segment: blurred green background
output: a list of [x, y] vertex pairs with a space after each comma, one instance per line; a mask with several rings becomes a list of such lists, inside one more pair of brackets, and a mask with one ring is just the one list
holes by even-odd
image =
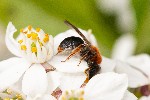
[[[116, 25], [116, 16], [112, 14], [105, 14], [102, 10], [98, 9], [98, 5], [96, 1], [97, 0], [0, 0], [0, 24], [4, 31], [9, 21], [12, 21], [13, 23], [16, 27], [18, 29], [22, 28], [28, 25], [32, 25], [34, 27], [39, 27], [50, 34], [55, 35], [68, 29], [68, 27], [62, 22], [66, 19], [77, 26], [85, 30], [92, 29], [93, 33], [96, 37], [102, 54], [105, 56], [110, 57], [113, 45], [116, 39], [123, 34], [124, 34]], [[136, 23], [134, 31], [130, 31], [137, 39], [138, 42], [135, 54], [142, 53], [150, 53], [150, 45], [149, 47], [150, 39], [150, 0], [130, 0], [130, 3], [133, 8], [135, 13]], [[1, 34], [5, 34], [5, 32], [1, 32]]]

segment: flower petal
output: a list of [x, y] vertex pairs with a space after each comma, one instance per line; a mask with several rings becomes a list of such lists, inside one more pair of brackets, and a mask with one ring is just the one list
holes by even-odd
[[124, 74], [119, 74], [111, 72], [106, 73], [100, 74], [99, 74], [93, 77], [87, 84], [85, 88], [85, 100], [121, 100], [123, 97], [128, 85], [128, 80], [126, 75]]
[[14, 67], [9, 65], [14, 65], [18, 63], [18, 60], [21, 59], [17, 57], [14, 57], [10, 58], [6, 60], [1, 61], [0, 64], [0, 73], [12, 67]]
[[[74, 29], [70, 29], [66, 31], [55, 36], [54, 39], [54, 54], [58, 53], [57, 52], [57, 49], [59, 45], [65, 38], [73, 36], [79, 37], [83, 38], [77, 33], [76, 32]], [[88, 40], [95, 46], [97, 46], [97, 43], [95, 38], [93, 34], [90, 32], [84, 31], [86, 30], [79, 29]]]
[[48, 85], [47, 92], [48, 94], [52, 94], [52, 93], [60, 84], [60, 74], [59, 73], [55, 71], [52, 71], [47, 73], [48, 81]]
[[125, 92], [124, 96], [122, 100], [137, 100], [137, 98], [134, 94], [129, 92], [130, 91], [126, 91], [126, 94]]
[[49, 94], [44, 94], [46, 95], [39, 97], [41, 96], [36, 96], [38, 97], [33, 98], [29, 96], [27, 96], [26, 100], [58, 100]]
[[46, 59], [46, 61], [50, 60], [54, 54], [54, 39], [52, 35], [49, 36], [50, 41], [48, 43], [48, 54], [46, 55], [48, 55]]
[[87, 69], [88, 68], [87, 63], [83, 60], [79, 66], [76, 66], [79, 64], [79, 60], [80, 60], [78, 57], [74, 56], [65, 62], [60, 62], [63, 61], [69, 56], [61, 55], [62, 56], [56, 55], [58, 56], [55, 56], [48, 62], [58, 70], [56, 71], [71, 73], [84, 72], [86, 68]]
[[75, 73], [73, 74], [69, 73], [71, 74], [67, 73], [61, 73], [60, 84], [60, 89], [63, 91], [68, 90], [72, 90], [79, 89], [84, 82], [85, 78], [86, 80], [86, 75], [83, 73]]
[[144, 96], [139, 99], [140, 100], [150, 100], [150, 96]]
[[56, 98], [49, 94], [47, 94], [42, 97], [36, 100], [58, 100]]
[[136, 68], [140, 69], [141, 70], [146, 74], [149, 76], [150, 79], [150, 56], [146, 54], [140, 54], [140, 55], [129, 57], [127, 60], [128, 63]]
[[21, 53], [18, 48], [18, 44], [17, 43], [13, 37], [14, 34], [17, 30], [13, 24], [11, 23], [13, 22], [9, 22], [8, 26], [7, 26], [5, 39], [6, 45], [10, 52], [15, 55], [19, 57], [22, 57]]
[[23, 78], [22, 83], [22, 89], [23, 93], [27, 95], [28, 96], [32, 97], [32, 98], [41, 96], [46, 92], [48, 84], [47, 75], [44, 68], [43, 69], [42, 65], [38, 64], [35, 64], [31, 66], [26, 72]]
[[100, 64], [101, 70], [102, 73], [106, 72], [110, 72], [114, 71], [115, 65], [116, 67], [116, 62], [115, 61], [110, 59], [103, 56], [102, 59], [102, 63]]
[[134, 37], [130, 34], [126, 34], [122, 36], [121, 36], [116, 42], [113, 49], [112, 54], [112, 58], [118, 60], [124, 61], [127, 57], [131, 56], [134, 52], [136, 44], [136, 41]]
[[[0, 73], [0, 91], [1, 91], [8, 87], [8, 86], [12, 85], [17, 82], [24, 72], [29, 68], [31, 64], [26, 61], [25, 59], [21, 58], [12, 58], [8, 60], [7, 59], [4, 63], [2, 62], [1, 61], [2, 66], [4, 66], [8, 68], [9, 69], [6, 69]], [[10, 68], [8, 67], [11, 66]]]
[[137, 70], [131, 66], [125, 63], [118, 61], [116, 65], [115, 71], [118, 73], [124, 73], [128, 75], [129, 81], [129, 87], [134, 88], [148, 84], [149, 82], [148, 78], [142, 73], [138, 70]]

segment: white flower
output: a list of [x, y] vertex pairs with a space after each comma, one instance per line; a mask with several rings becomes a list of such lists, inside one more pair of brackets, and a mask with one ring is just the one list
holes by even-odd
[[115, 58], [116, 66], [114, 69], [115, 72], [120, 73], [126, 73], [128, 75], [129, 79], [129, 87], [134, 88], [135, 88], [149, 84], [150, 84], [150, 56], [146, 54], [141, 54], [136, 56], [132, 56], [133, 52], [134, 54], [135, 45], [135, 43], [136, 45], [135, 40], [133, 36], [129, 34], [128, 34], [121, 36], [117, 41], [115, 45], [113, 51], [113, 55], [112, 53], [114, 60]]
[[38, 97], [38, 96], [33, 98], [27, 97], [19, 90], [15, 88], [12, 87], [7, 89], [2, 93], [0, 93], [0, 98], [4, 100], [56, 100], [54, 97], [48, 94], [46, 94], [42, 96]]
[[113, 47], [112, 54], [112, 59], [123, 61], [125, 61], [129, 56], [133, 55], [133, 54], [135, 50], [136, 44], [136, 40], [132, 34], [128, 33], [127, 34], [123, 34], [122, 36], [117, 39]]
[[140, 100], [150, 100], [150, 96], [144, 96], [139, 99]]
[[108, 0], [110, 1], [106, 0], [96, 0], [98, 8], [104, 13], [105, 13], [109, 15], [115, 15], [116, 17], [117, 24], [118, 28], [119, 29], [124, 32], [128, 32], [132, 31], [135, 27], [136, 23], [135, 12], [133, 8], [130, 3], [130, 0]]
[[24, 94], [28, 96], [28, 98], [34, 98], [42, 96], [45, 94], [51, 94], [54, 89], [58, 86], [58, 83], [56, 83], [52, 82], [55, 76], [55, 80], [57, 80], [58, 79], [56, 73], [57, 72], [54, 72], [46, 73], [46, 71], [50, 70], [48, 62], [47, 64], [46, 62], [52, 58], [53, 54], [53, 38], [51, 35], [45, 34], [43, 30], [39, 28], [36, 29], [36, 30], [29, 26], [24, 29], [20, 29], [20, 34], [17, 38], [17, 40], [16, 41], [13, 37], [14, 33], [17, 31], [11, 22], [10, 22], [7, 27], [6, 33], [6, 37], [5, 39], [7, 47], [13, 54], [17, 56], [0, 62], [0, 91], [2, 91], [14, 84], [22, 78], [22, 90]]
[[[132, 94], [127, 91], [128, 81], [127, 76], [124, 74], [118, 74], [110, 72], [111, 73], [98, 74], [91, 79], [83, 89], [79, 89], [79, 88], [75, 90], [65, 90], [61, 96], [59, 100], [68, 100], [72, 99], [87, 100], [137, 100], [137, 98]], [[67, 83], [67, 82], [65, 83], [69, 85], [71, 85]]]

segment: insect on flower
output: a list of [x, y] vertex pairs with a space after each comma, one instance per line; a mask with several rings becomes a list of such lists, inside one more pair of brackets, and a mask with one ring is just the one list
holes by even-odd
[[66, 62], [68, 60], [73, 56], [78, 53], [80, 53], [81, 59], [80, 57], [80, 61], [78, 65], [79, 66], [83, 59], [84, 60], [87, 62], [89, 69], [88, 67], [85, 71], [85, 73], [87, 77], [85, 81], [83, 82], [86, 83], [95, 75], [100, 71], [101, 67], [98, 65], [102, 62], [102, 58], [100, 53], [97, 47], [93, 46], [86, 38], [79, 30], [79, 29], [70, 23], [71, 22], [65, 21], [65, 25], [66, 24], [75, 30], [82, 38], [73, 36], [66, 38], [62, 41], [58, 47], [58, 51], [57, 55], [58, 54], [64, 51], [68, 51], [71, 50], [71, 51], [70, 55], [66, 58], [67, 59], [61, 62]]

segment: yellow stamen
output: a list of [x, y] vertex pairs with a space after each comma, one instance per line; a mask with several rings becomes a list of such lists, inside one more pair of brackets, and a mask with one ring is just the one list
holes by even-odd
[[49, 36], [45, 36], [43, 40], [45, 43], [49, 41]]
[[40, 46], [42, 47], [44, 45], [39, 41]]
[[10, 89], [8, 89], [6, 90], [8, 94], [12, 94], [13, 91]]
[[32, 47], [31, 51], [33, 52], [37, 52], [37, 48], [36, 47]]
[[37, 40], [40, 40], [39, 36], [38, 38], [37, 36]]
[[20, 40], [17, 42], [21, 44], [23, 41], [24, 40]]
[[62, 100], [67, 100], [63, 95], [61, 99]]
[[84, 95], [84, 91], [81, 91], [80, 94], [83, 95]]
[[36, 40], [38, 38], [38, 34], [33, 32], [31, 33], [32, 39], [32, 40]]
[[27, 31], [24, 31], [26, 32], [22, 32], [25, 34], [27, 34]]
[[79, 98], [79, 100], [84, 100], [84, 98]]
[[36, 28], [36, 32], [39, 32], [40, 30], [40, 28]]
[[27, 49], [25, 45], [21, 45], [21, 50], [25, 50], [26, 52], [26, 48]]
[[45, 36], [48, 36], [50, 34], [46, 33]]
[[67, 95], [70, 93], [67, 91], [64, 93]]
[[10, 100], [10, 98], [5, 98], [2, 100]]
[[31, 34], [27, 34], [27, 37], [30, 38], [31, 36]]
[[17, 99], [21, 99], [22, 97], [22, 95], [20, 94], [18, 94], [16, 95]]
[[23, 32], [23, 28], [19, 30], [21, 31], [19, 32]]
[[30, 24], [28, 27], [29, 32], [32, 28], [32, 26]]

